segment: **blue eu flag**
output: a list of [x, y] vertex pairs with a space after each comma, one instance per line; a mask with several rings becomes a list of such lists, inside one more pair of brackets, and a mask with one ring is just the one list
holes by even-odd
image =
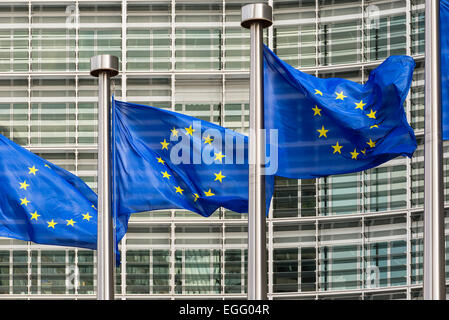
[[441, 61], [440, 69], [441, 77], [441, 103], [442, 113], [441, 117], [442, 127], [442, 140], [449, 140], [449, 0], [440, 0], [440, 49], [441, 53], [440, 57]]
[[279, 165], [277, 175], [290, 178], [306, 179], [337, 174], [341, 174], [360, 171], [374, 167], [400, 155], [411, 157], [417, 146], [414, 132], [407, 122], [403, 104], [409, 90], [415, 65], [414, 60], [407, 56], [391, 56], [370, 73], [369, 80], [363, 85], [348, 80], [336, 78], [320, 79], [297, 70], [279, 59], [270, 49], [264, 46], [264, 94], [265, 128], [278, 130], [279, 147], [278, 151]]
[[[241, 213], [248, 211], [248, 138], [236, 132], [200, 119], [154, 107], [113, 100], [114, 119], [113, 130], [113, 162], [117, 212], [128, 215], [135, 212], [165, 209], [186, 209], [207, 217], [211, 215], [217, 208], [222, 207]], [[273, 176], [266, 176], [267, 209], [268, 209], [273, 190]]]
[[[78, 177], [23, 148], [0, 134], [0, 236], [34, 242], [41, 244], [67, 246], [93, 249], [97, 249], [97, 195]], [[119, 216], [116, 222], [116, 229], [117, 243], [123, 237], [127, 228], [127, 219]]]

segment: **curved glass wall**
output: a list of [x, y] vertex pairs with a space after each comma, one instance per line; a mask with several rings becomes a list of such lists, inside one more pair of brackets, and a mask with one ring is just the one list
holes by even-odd
[[[96, 79], [89, 76], [89, 60], [92, 55], [107, 53], [119, 56], [121, 73], [113, 81], [112, 90], [117, 98], [181, 112], [243, 132], [249, 128], [249, 32], [239, 26], [241, 5], [254, 1], [224, 0], [179, 0], [44, 1], [26, 0], [0, 5], [0, 133], [82, 178], [95, 190], [97, 181], [97, 138]], [[412, 55], [417, 64], [411, 89], [404, 107], [420, 144], [413, 159], [399, 158], [364, 172], [307, 180], [277, 179], [274, 199], [267, 225], [269, 299], [422, 299], [423, 201], [424, 55], [424, 0], [301, 0], [265, 1], [273, 7], [274, 25], [264, 31], [264, 40], [282, 59], [306, 72], [323, 78], [340, 77], [363, 83], [368, 79], [369, 72], [390, 55], [405, 54]], [[172, 298], [183, 297], [217, 299], [246, 297], [247, 233], [246, 215], [220, 209], [207, 219], [182, 209], [137, 213], [132, 216], [127, 233], [121, 244], [122, 264], [116, 270], [116, 297], [129, 299]], [[82, 299], [95, 297], [96, 257], [93, 251], [47, 246], [3, 238], [0, 242], [0, 298], [67, 297]], [[448, 203], [449, 144], [444, 144], [445, 196]]]

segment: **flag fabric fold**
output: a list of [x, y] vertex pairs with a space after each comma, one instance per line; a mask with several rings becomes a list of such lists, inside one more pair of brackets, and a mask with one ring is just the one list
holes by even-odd
[[404, 103], [410, 87], [415, 64], [414, 60], [408, 56], [391, 56], [370, 73], [368, 81], [364, 84], [338, 78], [321, 79], [297, 70], [278, 58], [268, 47], [264, 46], [264, 94], [265, 128], [278, 130], [279, 142], [279, 167], [277, 175], [290, 178], [305, 179], [360, 171], [374, 167], [398, 156], [406, 156], [411, 157], [417, 146], [415, 135], [407, 121], [404, 109]]
[[441, 0], [440, 3], [440, 71], [440, 77], [441, 81], [440, 85], [441, 89], [441, 120], [442, 140], [449, 140], [449, 31], [449, 0]]
[[[241, 213], [248, 212], [248, 137], [241, 134], [206, 121], [182, 114], [154, 107], [113, 100], [114, 113], [113, 138], [115, 142], [114, 169], [114, 179], [116, 183], [116, 200], [117, 212], [124, 214], [145, 211], [167, 209], [186, 209], [207, 217], [220, 207]], [[273, 176], [267, 176], [267, 211], [269, 206], [273, 190]]]

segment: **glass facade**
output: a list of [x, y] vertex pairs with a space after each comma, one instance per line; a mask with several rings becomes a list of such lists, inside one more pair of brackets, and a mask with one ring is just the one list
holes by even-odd
[[[107, 1], [83, 0], [59, 1], [17, 1], [0, 3], [0, 133], [41, 156], [81, 177], [95, 191], [97, 186], [97, 82], [89, 73], [91, 56], [104, 53], [120, 57], [120, 75], [113, 79], [112, 90], [118, 99], [161, 107], [191, 115], [245, 133], [249, 126], [249, 32], [239, 26], [241, 5], [254, 1], [225, 0]], [[422, 299], [423, 219], [424, 166], [423, 160], [424, 98], [424, 0], [281, 0], [265, 1], [273, 7], [274, 25], [264, 31], [264, 40], [280, 58], [308, 73], [324, 78], [339, 77], [365, 83], [369, 72], [390, 55], [405, 54], [412, 55], [417, 64], [411, 89], [404, 107], [408, 118], [418, 138], [419, 146], [413, 159], [397, 158], [377, 168], [358, 173], [309, 180], [277, 179], [274, 200], [267, 225], [269, 299]], [[127, 233], [121, 244], [121, 266], [116, 269], [116, 295], [117, 299], [188, 298], [226, 299], [246, 297], [247, 233], [247, 215], [220, 209], [207, 219], [183, 209], [136, 213], [132, 216]], [[33, 298], [52, 297], [86, 299], [96, 298], [96, 254], [91, 250], [46, 246], [10, 239], [0, 238], [0, 298]], [[444, 144], [445, 201], [449, 208], [449, 144]]]

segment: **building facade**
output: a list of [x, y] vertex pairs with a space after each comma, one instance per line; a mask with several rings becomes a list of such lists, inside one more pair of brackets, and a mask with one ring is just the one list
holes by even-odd
[[[97, 80], [89, 75], [91, 56], [104, 53], [119, 56], [121, 74], [113, 79], [112, 90], [117, 99], [160, 107], [184, 113], [243, 132], [249, 128], [249, 31], [240, 27], [240, 9], [243, 4], [257, 1], [219, 0], [162, 0], [152, 1], [122, 0], [20, 1], [0, 2], [0, 133], [32, 151], [79, 176], [96, 191], [97, 183]], [[267, 225], [269, 299], [422, 299], [424, 162], [423, 154], [424, 104], [424, 0], [268, 0], [273, 9], [274, 25], [265, 30], [264, 42], [282, 59], [297, 68], [319, 77], [340, 77], [363, 83], [367, 80], [370, 71], [391, 55], [410, 54], [417, 63], [411, 90], [405, 104], [406, 114], [416, 134], [419, 146], [413, 158], [397, 158], [374, 169], [356, 173], [309, 180], [277, 179], [274, 201]], [[121, 265], [116, 270], [116, 299], [186, 298], [229, 299], [246, 297], [247, 215], [220, 209], [207, 219], [182, 209], [137, 213], [132, 216], [128, 231], [121, 244]], [[95, 299], [96, 285], [96, 252], [81, 249], [47, 246], [5, 238], [0, 238], [0, 299], [66, 298]], [[444, 144], [445, 199], [448, 206], [448, 146]]]

